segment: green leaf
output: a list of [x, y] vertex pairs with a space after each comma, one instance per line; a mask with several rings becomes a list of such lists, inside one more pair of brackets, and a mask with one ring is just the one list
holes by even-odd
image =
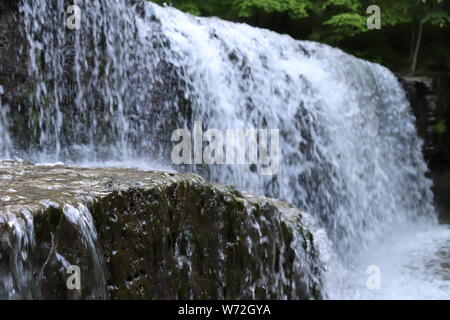
[[434, 126], [434, 131], [438, 134], [442, 134], [446, 132], [447, 128], [446, 129], [446, 124], [445, 120], [439, 120]]

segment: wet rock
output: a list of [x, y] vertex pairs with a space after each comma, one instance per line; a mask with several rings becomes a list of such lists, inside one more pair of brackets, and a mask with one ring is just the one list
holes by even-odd
[[435, 200], [437, 205], [437, 209], [439, 210], [440, 216], [441, 221], [445, 223], [450, 224], [450, 196], [449, 198], [450, 190], [450, 169], [443, 167], [433, 169], [431, 173], [431, 177], [433, 180], [433, 191]]
[[[9, 162], [0, 165], [0, 193], [9, 197], [1, 200], [0, 218], [0, 246], [8, 258], [0, 260], [0, 298], [80, 299], [101, 298], [124, 299], [305, 299], [321, 298], [320, 267], [313, 237], [302, 213], [294, 207], [280, 201], [242, 193], [233, 188], [211, 185], [196, 175], [159, 172], [145, 172], [132, 169], [94, 169], [59, 166], [35, 166], [30, 164]], [[68, 290], [66, 282], [69, 276], [66, 269], [72, 265], [80, 266], [81, 275], [81, 290]]]
[[415, 115], [417, 120], [416, 124], [419, 135], [424, 141], [423, 151], [430, 165], [430, 176], [433, 181], [433, 192], [437, 207], [439, 211], [441, 220], [446, 223], [450, 223], [450, 202], [448, 196], [450, 189], [449, 179], [450, 175], [450, 135], [448, 127], [450, 123], [450, 97], [449, 93], [450, 85], [450, 79], [449, 75], [443, 74], [436, 74], [431, 77], [416, 77], [400, 76], [399, 78], [405, 89]]
[[433, 156], [436, 150], [435, 134], [433, 128], [436, 123], [436, 116], [438, 99], [433, 90], [433, 78], [421, 77], [400, 76], [399, 79], [403, 86], [407, 94], [407, 96], [417, 120], [416, 124], [419, 135], [424, 141], [424, 154], [429, 159]]
[[18, 1], [9, 0], [0, 2], [0, 84], [5, 88], [4, 96], [9, 99], [12, 99], [13, 95], [13, 90], [26, 80], [27, 70], [26, 58], [21, 49], [23, 49], [25, 44], [25, 40], [20, 29], [20, 26], [18, 22], [18, 16], [17, 7]]
[[442, 164], [448, 164], [450, 160], [450, 135], [447, 128], [450, 118], [450, 97], [449, 93], [450, 85], [450, 76], [445, 74], [435, 74], [429, 77], [398, 76], [406, 92], [417, 121], [416, 123], [419, 135], [424, 141], [424, 153], [427, 159], [431, 162], [432, 166], [442, 166]]

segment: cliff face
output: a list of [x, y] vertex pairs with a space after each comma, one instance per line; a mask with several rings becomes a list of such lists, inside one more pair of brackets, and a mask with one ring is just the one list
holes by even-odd
[[430, 175], [433, 181], [433, 191], [441, 219], [446, 222], [450, 222], [450, 202], [448, 196], [450, 190], [450, 186], [448, 178], [450, 175], [450, 133], [448, 127], [450, 123], [450, 76], [443, 74], [439, 74], [432, 77], [416, 77], [400, 76], [399, 78], [405, 89], [412, 108], [417, 120], [416, 124], [418, 132], [424, 142], [423, 151], [429, 163], [431, 171]]
[[[140, 299], [213, 299], [217, 298], [234, 299], [303, 299], [320, 298], [320, 267], [313, 237], [303, 215], [298, 209], [280, 201], [243, 194], [231, 188], [214, 186], [195, 175], [158, 172], [144, 172], [128, 169], [90, 169], [57, 167], [41, 167], [23, 163], [2, 163], [0, 170], [2, 202], [0, 213], [0, 242], [2, 257], [0, 264], [0, 298], [82, 299], [87, 298]], [[67, 283], [71, 273], [66, 272], [71, 265], [79, 266], [81, 273], [81, 290], [68, 290]]]
[[13, 94], [12, 90], [25, 81], [27, 72], [26, 59], [22, 49], [24, 47], [24, 43], [19, 26], [17, 16], [17, 1], [9, 0], [0, 2], [0, 85], [3, 86], [5, 98], [11, 98]]
[[448, 75], [440, 74], [432, 77], [421, 77], [399, 76], [399, 79], [405, 89], [412, 108], [417, 120], [417, 127], [419, 135], [424, 141], [424, 153], [427, 159], [434, 165], [440, 165], [450, 161], [449, 139], [449, 135], [446, 128], [450, 117], [450, 78]]
[[431, 78], [419, 77], [411, 77], [405, 76], [399, 78], [404, 87], [414, 113], [417, 119], [416, 125], [419, 135], [424, 141], [424, 149], [425, 156], [429, 159], [435, 154], [436, 150], [434, 127], [436, 123], [436, 114], [438, 106], [438, 98], [433, 89], [433, 81]]

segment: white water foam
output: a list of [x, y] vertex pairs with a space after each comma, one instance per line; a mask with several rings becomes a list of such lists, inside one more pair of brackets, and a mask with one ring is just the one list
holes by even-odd
[[[207, 127], [216, 129], [253, 128], [280, 129], [282, 154], [279, 174], [272, 177], [262, 177], [247, 166], [194, 166], [187, 169], [201, 173], [209, 180], [235, 185], [242, 189], [292, 202], [311, 215], [323, 231], [316, 241], [324, 248], [323, 259], [329, 270], [325, 283], [327, 298], [400, 298], [419, 297], [449, 298], [448, 280], [422, 266], [407, 273], [409, 264], [426, 265], [439, 247], [445, 248], [448, 235], [437, 222], [426, 166], [421, 153], [421, 143], [417, 136], [411, 111], [404, 92], [394, 75], [384, 67], [361, 60], [325, 45], [297, 40], [265, 30], [212, 18], [197, 18], [172, 8], [163, 8], [151, 3], [120, 1], [77, 1], [84, 15], [82, 30], [71, 34], [60, 27], [66, 17], [55, 12], [64, 12], [64, 0], [56, 0], [51, 3], [23, 0], [21, 8], [29, 50], [29, 77], [35, 81], [34, 104], [24, 109], [29, 116], [39, 114], [38, 122], [29, 122], [40, 142], [26, 150], [13, 150], [21, 156], [45, 162], [60, 161], [85, 164], [132, 161], [147, 168], [156, 162], [165, 166], [170, 163], [170, 133], [180, 125], [190, 128], [194, 120], [202, 120]], [[380, 263], [385, 290], [368, 293], [363, 284], [367, 281], [366, 267]], [[427, 235], [435, 235], [435, 241], [429, 244]]]

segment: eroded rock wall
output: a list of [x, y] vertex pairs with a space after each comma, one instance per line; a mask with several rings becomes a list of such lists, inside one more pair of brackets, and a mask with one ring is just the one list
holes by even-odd
[[413, 111], [416, 117], [416, 124], [419, 135], [424, 140], [423, 151], [425, 156], [430, 166], [430, 176], [433, 181], [433, 192], [437, 207], [439, 211], [441, 220], [448, 223], [450, 220], [450, 202], [448, 196], [450, 190], [450, 186], [448, 178], [450, 175], [450, 133], [449, 129], [450, 121], [450, 75], [441, 74], [437, 74], [430, 77], [418, 77], [400, 76], [399, 78], [405, 89]]
[[[303, 214], [293, 206], [276, 200], [243, 194], [232, 188], [213, 186], [196, 175], [117, 169], [97, 169], [57, 167], [39, 167], [28, 164], [15, 164], [1, 167], [0, 178], [10, 180], [8, 186], [2, 183], [2, 208], [0, 212], [0, 243], [3, 252], [0, 267], [0, 298], [52, 299], [313, 299], [322, 297], [320, 276], [322, 269], [313, 236]], [[66, 283], [70, 275], [66, 269], [72, 265], [79, 266], [81, 273], [81, 290], [69, 290]]]
[[27, 75], [27, 69], [25, 49], [25, 43], [23, 33], [20, 28], [18, 17], [19, 14], [17, 9], [18, 1], [12, 0], [2, 0], [0, 3], [0, 85], [2, 85], [4, 90], [3, 98], [12, 101], [14, 93], [13, 91], [22, 83], [25, 82]]

